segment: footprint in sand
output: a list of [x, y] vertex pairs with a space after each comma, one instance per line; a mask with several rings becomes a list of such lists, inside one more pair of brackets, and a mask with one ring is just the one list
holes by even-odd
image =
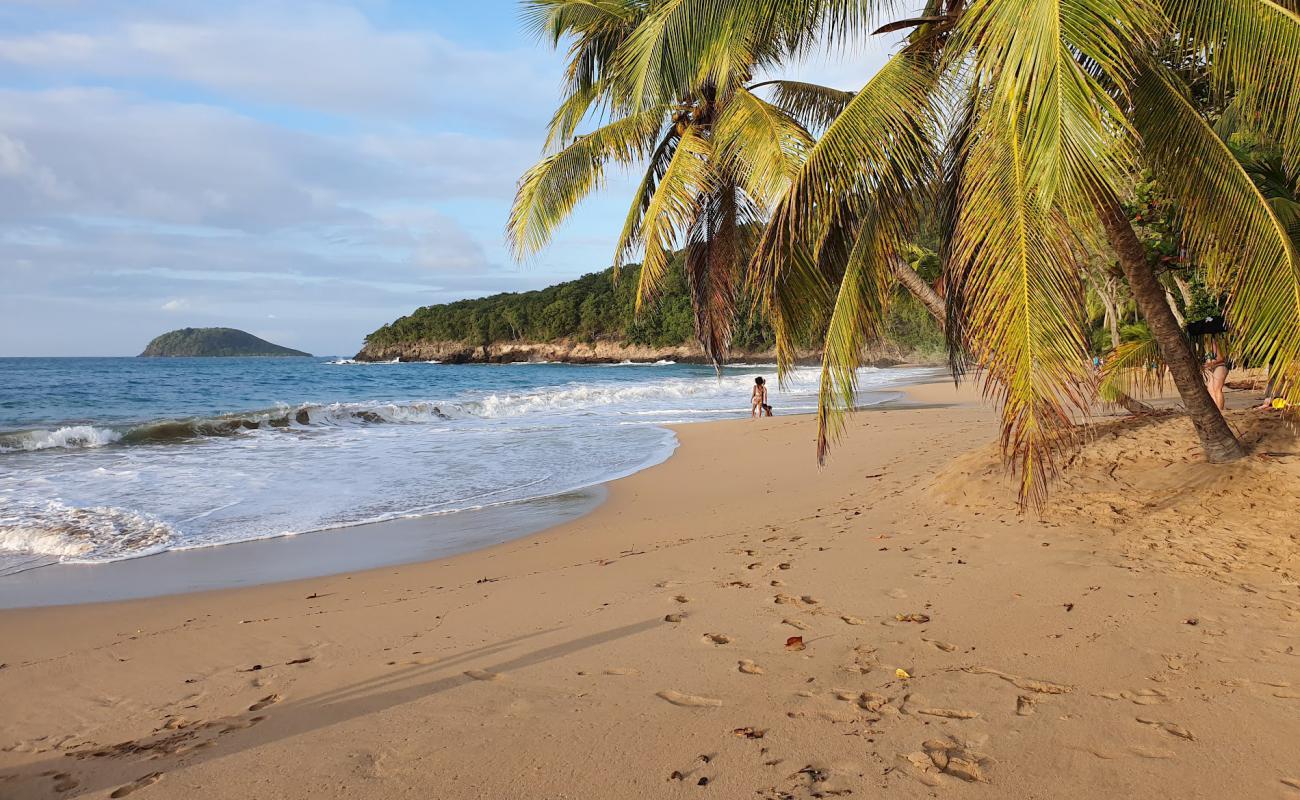
[[906, 599], [908, 595], [905, 591], [899, 588], [893, 588], [886, 592], [887, 596], [894, 599]]
[[716, 645], [725, 645], [732, 642], [731, 638], [725, 634], [717, 633], [707, 633], [702, 637], [706, 640]]
[[809, 626], [801, 621], [786, 618], [782, 620], [782, 624], [788, 625], [799, 630], [809, 630]]
[[764, 669], [753, 661], [748, 659], [743, 659], [738, 662], [738, 669], [741, 673], [753, 675], [761, 675], [765, 673]]
[[610, 676], [633, 676], [641, 674], [636, 668], [616, 667], [603, 670], [603, 674]]
[[1135, 691], [1109, 691], [1097, 693], [1095, 696], [1110, 700], [1127, 700], [1137, 705], [1147, 706], [1170, 702], [1170, 694], [1162, 689], [1149, 689], [1145, 688]]
[[925, 741], [922, 745], [923, 752], [901, 755], [901, 759], [909, 763], [914, 769], [912, 775], [926, 785], [932, 787], [941, 785], [936, 773], [943, 773], [960, 779], [969, 783], [984, 783], [988, 781], [985, 771], [989, 760], [955, 742], [935, 739]]
[[851, 615], [843, 615], [841, 617], [842, 621], [849, 625], [857, 626], [866, 624], [866, 621]]
[[665, 622], [674, 623], [678, 623], [682, 622], [685, 616], [684, 614], [676, 613], [665, 615], [664, 620]]
[[1195, 741], [1195, 737], [1190, 731], [1175, 723], [1137, 716], [1136, 721], [1142, 724], [1151, 726], [1159, 729], [1171, 735], [1191, 741]]
[[691, 599], [685, 595], [678, 594], [673, 598], [675, 602], [684, 604], [690, 602]]
[[1016, 711], [1018, 716], [1026, 716], [1033, 715], [1036, 710], [1037, 699], [1029, 695], [1019, 695], [1017, 698], [1017, 707]]
[[945, 652], [954, 652], [958, 649], [956, 645], [943, 641], [930, 639], [923, 637], [921, 640]]
[[77, 788], [80, 784], [78, 780], [72, 778], [69, 773], [59, 773], [52, 776], [54, 783], [53, 790], [58, 793], [63, 793], [71, 790]]
[[963, 668], [963, 671], [974, 674], [984, 674], [993, 675], [1006, 681], [1019, 688], [1043, 694], [1065, 694], [1073, 691], [1073, 687], [1056, 683], [1028, 678], [1003, 672], [989, 667], [974, 666]]
[[959, 709], [935, 708], [920, 708], [914, 710], [914, 713], [930, 716], [952, 719], [964, 720], [973, 719], [979, 717], [979, 713], [973, 710]]
[[146, 787], [155, 783], [162, 778], [162, 772], [155, 772], [141, 777], [130, 783], [119, 788], [110, 794], [109, 797], [115, 799], [125, 797], [142, 788]]
[[1132, 754], [1143, 758], [1154, 759], [1172, 759], [1176, 757], [1176, 754], [1170, 751], [1139, 746], [1133, 746], [1128, 749]]
[[473, 669], [463, 672], [466, 676], [479, 681], [494, 681], [500, 679], [501, 676], [497, 673], [492, 672], [485, 670]]
[[270, 706], [279, 702], [280, 698], [278, 694], [272, 694], [263, 698], [249, 707], [247, 711], [255, 712], [260, 711]]
[[658, 697], [674, 705], [684, 707], [721, 707], [724, 703], [719, 699], [711, 698], [679, 692], [675, 690], [665, 690], [655, 693]]

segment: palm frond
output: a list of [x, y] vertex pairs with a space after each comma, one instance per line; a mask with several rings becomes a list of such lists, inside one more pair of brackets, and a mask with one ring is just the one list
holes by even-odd
[[855, 92], [841, 90], [806, 82], [786, 80], [771, 80], [752, 85], [748, 89], [753, 92], [760, 88], [770, 89], [773, 93], [771, 102], [810, 131], [823, 131], [832, 124], [853, 97]]
[[1159, 0], [1183, 40], [1207, 60], [1223, 94], [1232, 96], [1246, 118], [1285, 147], [1287, 165], [1292, 171], [1300, 167], [1300, 14], [1294, 1], [1260, 0]]
[[[1098, 78], [1113, 86], [1126, 86], [1137, 71], [1131, 54], [1151, 40], [1161, 18], [1149, 0], [973, 0], [964, 12], [954, 53], [973, 51], [978, 85], [991, 87], [991, 112], [1019, 120], [1024, 134], [1023, 154], [1027, 181], [1035, 188], [1034, 199], [1046, 207], [1056, 203], [1083, 217], [1090, 209], [1086, 187], [1115, 184], [1134, 167], [1133, 136], [1116, 101], [1104, 88]], [[1090, 65], [1091, 72], [1079, 64], [1080, 57]]]
[[523, 259], [545, 247], [557, 227], [566, 219], [578, 202], [590, 192], [602, 185], [605, 166], [611, 161], [626, 164], [634, 163], [649, 152], [663, 123], [663, 113], [657, 110], [648, 110], [619, 119], [579, 138], [560, 151], [544, 158], [524, 174], [519, 183], [507, 225], [507, 238], [516, 257]]
[[713, 143], [721, 168], [738, 176], [746, 193], [762, 205], [770, 207], [787, 188], [800, 168], [806, 152], [813, 144], [811, 137], [798, 122], [773, 105], [741, 87], [730, 95], [714, 126]]
[[[931, 142], [934, 120], [930, 94], [936, 80], [929, 62], [904, 51], [894, 56], [849, 103], [811, 150], [789, 190], [776, 206], [750, 261], [750, 282], [768, 309], [775, 333], [779, 377], [784, 382], [794, 364], [797, 344], [820, 335], [836, 304], [849, 256], [859, 238], [858, 227], [887, 213], [900, 212], [899, 220], [916, 220], [909, 213], [933, 170], [934, 157]], [[905, 241], [907, 224], [877, 228], [877, 236], [892, 232]]]
[[1111, 404], [1119, 404], [1126, 397], [1139, 397], [1155, 393], [1163, 387], [1167, 372], [1167, 367], [1160, 353], [1158, 342], [1148, 329], [1144, 329], [1144, 334], [1138, 338], [1122, 342], [1106, 355], [1102, 365], [1098, 393], [1101, 400]]
[[1027, 122], [982, 112], [966, 147], [960, 180], [956, 223], [946, 269], [949, 304], [963, 320], [964, 346], [986, 372], [985, 393], [995, 397], [1002, 409], [1002, 451], [1019, 478], [1021, 504], [1040, 503], [1056, 467], [1056, 453], [1074, 439], [1074, 419], [1087, 415], [1091, 376], [1087, 369], [1087, 344], [1081, 324], [1082, 288], [1070, 254], [1070, 237], [1065, 221], [1036, 199], [1027, 156]]
[[812, 148], [790, 188], [775, 210], [751, 265], [752, 281], [768, 296], [779, 285], [793, 249], [807, 247], [814, 261], [837, 217], [845, 215], [858, 219], [870, 219], [882, 208], [910, 204], [933, 173], [935, 159], [932, 142], [935, 115], [930, 100], [936, 78], [929, 63], [904, 51], [894, 55], [852, 100]]
[[635, 19], [638, 4], [624, 0], [524, 0], [521, 5], [520, 17], [525, 30], [535, 37], [547, 39], [552, 46], [557, 46], [565, 35], [586, 33], [627, 24]]
[[547, 129], [543, 150], [547, 151], [568, 146], [573, 141], [575, 132], [580, 124], [586, 119], [600, 99], [601, 92], [597, 85], [591, 85], [574, 91], [564, 99], [554, 113]]
[[646, 169], [635, 193], [633, 202], [615, 248], [614, 267], [616, 279], [625, 261], [643, 249], [642, 222], [657, 190], [659, 183], [672, 160], [681, 133], [675, 125], [670, 127], [659, 144], [649, 157]]
[[1143, 138], [1144, 148], [1169, 193], [1181, 206], [1185, 245], [1192, 256], [1206, 267], [1211, 283], [1230, 294], [1229, 316], [1238, 357], [1249, 364], [1268, 365], [1275, 375], [1300, 367], [1300, 256], [1286, 226], [1236, 158], [1161, 67], [1153, 65], [1142, 73], [1134, 87], [1134, 123]]
[[870, 20], [903, 6], [902, 0], [714, 0], [664, 0], [656, 4], [616, 56], [619, 71], [627, 80], [628, 94], [634, 103], [658, 103], [689, 94], [691, 89], [709, 81], [721, 87], [745, 80], [760, 67], [776, 64], [781, 57], [805, 51], [820, 39], [833, 43], [863, 29]]
[[905, 238], [899, 235], [894, 213], [889, 212], [863, 221], [856, 227], [857, 237], [849, 253], [827, 325], [824, 342], [818, 404], [817, 460], [824, 464], [831, 445], [843, 432], [846, 414], [853, 409], [856, 396], [858, 371], [867, 345], [878, 340], [884, 328], [891, 281], [890, 264], [900, 258], [899, 248]]
[[641, 225], [641, 238], [645, 251], [637, 289], [636, 308], [638, 314], [646, 303], [653, 300], [667, 275], [670, 255], [695, 222], [701, 210], [701, 198], [707, 196], [714, 188], [709, 166], [710, 144], [695, 127], [688, 127], [682, 134], [646, 208]]

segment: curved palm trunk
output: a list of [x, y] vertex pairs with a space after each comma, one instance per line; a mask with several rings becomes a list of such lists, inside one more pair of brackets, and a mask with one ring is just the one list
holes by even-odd
[[1131, 287], [1136, 303], [1158, 342], [1162, 357], [1168, 367], [1209, 461], [1213, 463], [1225, 463], [1245, 457], [1246, 451], [1229, 426], [1207, 391], [1198, 362], [1187, 339], [1169, 307], [1164, 290], [1157, 280], [1146, 259], [1146, 254], [1122, 208], [1113, 200], [1102, 200], [1097, 202], [1099, 216]]
[[925, 280], [910, 266], [899, 259], [891, 259], [891, 269], [897, 280], [923, 304], [928, 312], [938, 323], [942, 330], [946, 325], [947, 311], [945, 302]]
[[1155, 409], [1149, 405], [1126, 394], [1121, 392], [1118, 396], [1115, 402], [1122, 407], [1130, 414], [1134, 416], [1138, 416], [1155, 413]]

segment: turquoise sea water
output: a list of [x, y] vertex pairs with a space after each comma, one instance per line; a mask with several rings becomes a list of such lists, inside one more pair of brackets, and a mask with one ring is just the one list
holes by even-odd
[[[730, 366], [720, 379], [709, 367], [670, 364], [581, 366], [556, 364], [446, 365], [427, 363], [362, 364], [327, 358], [248, 359], [0, 358], [0, 575], [59, 561], [104, 562], [156, 552], [307, 532], [392, 518], [454, 512], [563, 493], [630, 473], [668, 457], [675, 439], [663, 424], [745, 416], [754, 375], [767, 375], [778, 414], [812, 410], [817, 372], [800, 370], [782, 391], [770, 366]], [[880, 402], [892, 396], [888, 389], [916, 378], [921, 370], [864, 370], [862, 402]]]

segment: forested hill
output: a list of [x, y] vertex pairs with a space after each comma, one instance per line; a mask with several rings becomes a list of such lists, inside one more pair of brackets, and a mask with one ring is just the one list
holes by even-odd
[[[423, 307], [367, 335], [359, 360], [450, 360], [455, 361], [566, 360], [581, 361], [683, 359], [703, 357], [694, 341], [692, 308], [678, 253], [667, 285], [656, 303], [638, 316], [634, 312], [639, 267], [624, 268], [615, 282], [612, 268], [536, 291], [500, 294], [483, 298]], [[907, 295], [900, 295], [890, 318], [890, 350], [905, 357], [921, 354], [931, 356], [942, 347], [942, 335], [920, 306]], [[771, 326], [742, 299], [731, 351], [738, 357], [770, 353], [774, 342]]]
[[144, 357], [209, 357], [286, 356], [310, 357], [309, 353], [274, 344], [241, 330], [226, 328], [185, 328], [168, 332], [153, 339], [139, 356]]

